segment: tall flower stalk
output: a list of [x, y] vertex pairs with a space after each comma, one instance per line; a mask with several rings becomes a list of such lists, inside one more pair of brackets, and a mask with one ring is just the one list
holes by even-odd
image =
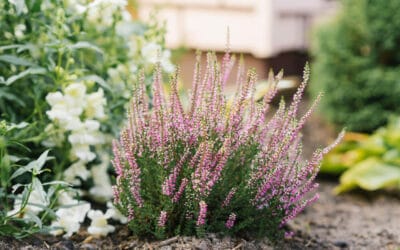
[[[189, 235], [201, 232], [222, 232], [233, 234], [249, 232], [256, 236], [267, 236], [274, 239], [283, 235], [282, 227], [306, 207], [317, 199], [315, 178], [318, 172], [321, 159], [337, 142], [326, 148], [315, 152], [310, 160], [302, 160], [302, 147], [300, 131], [319, 99], [311, 107], [309, 111], [299, 117], [299, 106], [309, 75], [308, 65], [304, 71], [304, 79], [288, 107], [282, 101], [274, 116], [269, 116], [270, 102], [277, 91], [277, 84], [283, 75], [279, 73], [276, 77], [271, 73], [269, 77], [270, 90], [260, 102], [255, 100], [254, 93], [257, 76], [252, 69], [245, 76], [243, 63], [239, 64], [238, 74], [236, 79], [238, 90], [232, 101], [224, 96], [224, 87], [227, 83], [235, 60], [228, 52], [219, 64], [214, 53], [207, 53], [207, 67], [202, 70], [199, 55], [195, 67], [191, 100], [187, 110], [183, 105], [177, 91], [178, 71], [170, 78], [171, 89], [168, 97], [162, 87], [160, 65], [156, 69], [153, 86], [153, 109], [149, 111], [148, 98], [144, 95], [145, 85], [142, 81], [132, 101], [129, 116], [129, 124], [121, 134], [120, 140], [114, 143], [114, 166], [118, 174], [117, 183], [114, 189], [116, 206], [127, 216], [133, 212], [129, 225], [134, 233], [142, 236], [151, 235], [166, 237], [176, 234], [184, 234]], [[164, 235], [155, 234], [161, 225]]]

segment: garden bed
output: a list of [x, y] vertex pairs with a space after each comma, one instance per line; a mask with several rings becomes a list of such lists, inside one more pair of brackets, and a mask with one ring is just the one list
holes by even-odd
[[[308, 208], [292, 222], [288, 226], [296, 233], [293, 237], [278, 243], [275, 249], [392, 249], [396, 250], [400, 245], [400, 209], [400, 197], [395, 194], [379, 192], [375, 193], [354, 192], [338, 196], [332, 195], [332, 190], [336, 183], [328, 180], [320, 180], [321, 185], [319, 190], [320, 200]], [[78, 234], [69, 239], [58, 237], [37, 236], [19, 241], [8, 238], [0, 238], [0, 249], [136, 249], [250, 249], [274, 249], [273, 245], [266, 240], [257, 240], [246, 238], [218, 238], [214, 235], [209, 235], [204, 239], [199, 239], [192, 237], [177, 237], [161, 241], [141, 241], [130, 234], [126, 227], [120, 225], [115, 233], [103, 238], [97, 239], [90, 236], [83, 230]]]
[[[293, 237], [277, 243], [275, 247], [266, 239], [257, 240], [246, 237], [240, 238], [220, 238], [213, 234], [207, 236], [203, 239], [198, 239], [194, 237], [176, 237], [161, 241], [144, 241], [132, 236], [126, 226], [117, 226], [116, 232], [104, 238], [94, 238], [87, 233], [84, 228], [77, 234], [68, 239], [39, 235], [19, 241], [11, 238], [0, 238], [0, 249], [136, 249], [247, 249], [390, 249], [397, 250], [400, 246], [400, 197], [399, 193], [355, 191], [338, 196], [331, 193], [337, 182], [331, 179], [321, 178], [317, 181], [321, 184], [319, 190], [320, 199], [301, 214], [293, 221], [289, 223], [289, 228], [295, 233]], [[326, 145], [334, 136], [333, 129], [326, 125], [317, 115], [313, 115], [310, 119], [303, 131], [304, 132], [305, 156], [309, 157], [315, 147]], [[304, 110], [310, 102], [306, 101], [302, 106]]]

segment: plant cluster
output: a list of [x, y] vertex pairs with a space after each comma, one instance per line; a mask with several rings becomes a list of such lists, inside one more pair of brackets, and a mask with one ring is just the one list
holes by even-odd
[[[39, 176], [44, 172], [49, 170], [43, 168], [46, 161], [49, 160], [48, 156], [48, 151], [43, 152], [38, 159], [30, 161], [24, 157], [25, 152], [30, 150], [24, 146], [23, 142], [30, 139], [26, 137], [26, 132], [30, 129], [27, 123], [16, 124], [7, 124], [3, 119], [0, 123], [0, 188], [0, 235], [12, 235], [18, 239], [37, 232], [48, 232], [49, 228], [42, 222], [48, 222], [54, 213], [54, 198], [58, 192], [65, 189], [65, 183], [59, 182], [53, 182], [41, 183]], [[14, 201], [14, 205], [12, 209], [10, 207], [10, 201]], [[48, 193], [44, 192], [44, 187], [48, 187]], [[11, 185], [14, 180], [17, 184]], [[13, 168], [19, 168], [14, 172]]]
[[121, 133], [119, 141], [114, 141], [113, 146], [114, 157], [113, 162], [117, 175], [116, 185], [114, 187], [114, 203], [129, 220], [129, 227], [136, 235], [162, 238], [174, 235], [196, 235], [201, 236], [208, 232], [219, 232], [227, 234], [250, 234], [257, 237], [266, 236], [274, 240], [284, 235], [282, 227], [319, 196], [314, 191], [318, 185], [314, 182], [322, 158], [334, 145], [315, 152], [309, 162], [302, 159], [301, 129], [314, 108], [315, 104], [302, 116], [298, 119], [298, 109], [309, 74], [308, 66], [305, 70], [303, 81], [288, 108], [282, 100], [276, 113], [270, 118], [268, 114], [271, 100], [277, 91], [276, 86], [282, 75], [275, 77], [271, 71], [269, 82], [271, 88], [260, 103], [254, 100], [254, 91], [257, 78], [255, 71], [251, 70], [245, 75], [243, 63], [239, 64], [238, 73], [236, 81], [238, 90], [233, 100], [227, 100], [223, 93], [235, 60], [227, 52], [220, 65], [212, 52], [207, 57], [207, 65], [202, 76], [199, 54], [196, 63], [190, 104], [185, 108], [181, 102], [177, 89], [178, 73], [173, 74], [170, 81], [171, 89], [168, 97], [162, 88], [160, 66], [156, 69], [153, 86], [153, 108], [149, 111], [149, 101], [145, 93], [145, 85], [142, 81], [134, 93], [129, 114], [129, 124]]
[[[10, 124], [28, 123], [21, 131], [23, 144], [28, 150], [23, 151], [21, 157], [31, 160], [37, 159], [43, 152], [48, 152], [53, 158], [45, 164], [52, 172], [42, 172], [39, 179], [45, 183], [60, 180], [70, 183], [82, 195], [102, 202], [109, 201], [112, 196], [109, 159], [111, 140], [118, 132], [125, 119], [126, 107], [131, 97], [131, 92], [138, 80], [137, 73], [141, 68], [146, 87], [150, 89], [154, 62], [160, 59], [163, 72], [172, 72], [174, 68], [170, 61], [170, 51], [164, 49], [164, 29], [154, 21], [147, 23], [132, 19], [127, 1], [93, 0], [37, 0], [33, 1], [17, 0], [0, 1], [0, 114], [0, 118]], [[52, 232], [57, 234], [65, 231], [69, 236], [78, 230], [89, 209], [76, 208], [80, 215], [73, 216], [74, 206], [79, 203], [74, 192], [65, 192], [62, 198], [52, 197], [58, 210], [53, 215], [53, 224], [61, 229]], [[17, 165], [2, 164], [9, 158], [3, 158], [1, 167], [2, 189], [3, 194], [10, 194], [13, 185], [20, 181], [9, 177], [19, 169]], [[110, 211], [107, 217], [120, 218], [117, 211]], [[11, 156], [18, 152], [13, 147], [8, 150]], [[41, 188], [45, 194], [49, 192], [48, 186]], [[39, 200], [35, 202], [45, 207], [53, 202], [42, 204]], [[90, 213], [92, 218], [100, 218], [97, 213]], [[19, 204], [15, 203], [14, 209], [18, 209]], [[8, 205], [4, 205], [7, 214]], [[22, 216], [16, 213], [15, 217]]]
[[392, 117], [388, 125], [380, 128], [370, 135], [351, 133], [346, 134], [342, 143], [338, 145], [335, 149], [325, 156], [321, 166], [321, 172], [329, 174], [342, 174], [340, 178], [340, 185], [334, 190], [338, 193], [348, 191], [356, 188], [360, 188], [365, 190], [372, 191], [380, 189], [400, 189], [400, 118], [396, 117]]
[[319, 29], [315, 38], [315, 45], [313, 51], [315, 59], [312, 69], [312, 76], [311, 87], [315, 93], [324, 92], [326, 96], [321, 103], [322, 113], [331, 121], [341, 126], [346, 126], [348, 130], [360, 132], [372, 132], [379, 127], [385, 125], [391, 115], [399, 114], [400, 110], [400, 54], [399, 46], [400, 32], [398, 28], [400, 24], [400, 13], [396, 10], [400, 9], [400, 2], [396, 0], [382, 1], [360, 0], [342, 0], [343, 4], [338, 16], [331, 22], [324, 25]]

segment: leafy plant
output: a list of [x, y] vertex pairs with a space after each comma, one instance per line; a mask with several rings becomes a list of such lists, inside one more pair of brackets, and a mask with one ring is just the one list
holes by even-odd
[[200, 55], [196, 64], [191, 99], [186, 111], [180, 100], [177, 90], [178, 72], [170, 80], [171, 89], [168, 100], [162, 88], [160, 66], [156, 69], [153, 86], [153, 108], [150, 112], [143, 81], [134, 94], [129, 115], [129, 125], [122, 131], [119, 142], [115, 141], [113, 145], [114, 158], [113, 164], [117, 173], [117, 184], [114, 188], [115, 204], [129, 220], [129, 226], [136, 235], [163, 238], [178, 234], [203, 236], [207, 232], [222, 232], [228, 234], [250, 234], [257, 237], [266, 236], [274, 240], [283, 236], [282, 227], [308, 205], [318, 199], [318, 194], [313, 193], [317, 186], [314, 179], [319, 169], [320, 160], [335, 144], [322, 150], [317, 150], [309, 161], [302, 161], [300, 133], [302, 127], [314, 108], [315, 103], [305, 115], [298, 119], [298, 108], [308, 77], [308, 67], [306, 67], [303, 82], [294, 96], [292, 103], [287, 109], [283, 100], [275, 115], [268, 120], [269, 103], [276, 92], [276, 85], [282, 75], [274, 76], [270, 74], [270, 90], [259, 104], [254, 98], [254, 91], [257, 78], [256, 73], [251, 69], [245, 77], [243, 65], [239, 65], [237, 81], [238, 91], [231, 105], [223, 94], [234, 60], [228, 53], [224, 56], [221, 66], [217, 61], [215, 54], [209, 53], [207, 57], [207, 65], [203, 77], [201, 76]]
[[315, 59], [312, 68], [311, 88], [316, 95], [321, 91], [327, 94], [321, 103], [321, 113], [340, 127], [346, 126], [349, 131], [362, 132], [372, 132], [379, 127], [386, 124], [389, 117], [400, 113], [399, 97], [400, 93], [400, 57], [399, 46], [400, 32], [398, 28], [400, 24], [400, 14], [397, 10], [400, 6], [400, 2], [396, 0], [383, 1], [359, 0], [343, 0], [341, 8], [338, 15], [335, 19], [319, 28], [315, 37], [315, 42], [312, 53]]
[[[96, 0], [57, 0], [13, 1], [0, 1], [0, 92], [0, 119], [17, 124], [29, 123], [29, 127], [20, 138], [27, 149], [20, 155], [28, 161], [36, 159], [44, 152], [50, 149], [54, 158], [49, 166], [52, 171], [42, 173], [34, 183], [46, 183], [58, 180], [65, 181], [82, 191], [82, 195], [100, 202], [105, 202], [111, 199], [112, 195], [110, 172], [111, 139], [118, 134], [119, 130], [126, 118], [126, 109], [134, 86], [138, 84], [139, 68], [143, 72], [142, 77], [147, 89], [151, 86], [153, 65], [156, 60], [160, 60], [164, 72], [170, 72], [175, 68], [170, 61], [170, 51], [164, 48], [164, 28], [155, 21], [144, 23], [138, 20], [133, 20], [128, 10], [128, 2], [124, 0], [118, 1]], [[62, 220], [70, 214], [64, 209], [57, 210], [54, 223], [60, 226], [75, 226], [65, 230], [69, 236], [79, 230], [75, 227], [86, 218], [76, 217], [74, 221]], [[2, 169], [1, 181], [3, 187], [12, 185], [9, 177], [18, 171], [11, 159], [6, 157], [1, 159]], [[9, 147], [7, 155], [17, 155], [18, 151], [15, 147]], [[67, 204], [78, 204], [72, 195], [65, 199]], [[17, 180], [25, 184], [29, 183], [25, 174]], [[4, 198], [10, 195], [10, 188], [3, 188]], [[56, 202], [57, 206], [64, 202]]]
[[[16, 152], [23, 153], [28, 150], [23, 144], [23, 139], [28, 139], [21, 136], [29, 129], [28, 124], [10, 125], [4, 121], [0, 121], [0, 174], [1, 178], [0, 197], [0, 235], [6, 235], [21, 238], [39, 232], [47, 232], [50, 228], [43, 223], [54, 217], [54, 206], [58, 192], [66, 187], [66, 183], [60, 182], [56, 182], [40, 183], [39, 175], [48, 170], [43, 167], [48, 159], [48, 151], [43, 152], [37, 160], [30, 161], [26, 165], [22, 166], [20, 164], [28, 160]], [[14, 201], [14, 206], [11, 210], [11, 201]], [[10, 151], [14, 152], [14, 155], [9, 154]]]
[[400, 189], [400, 118], [396, 117], [392, 117], [389, 123], [386, 127], [382, 127], [377, 130], [371, 135], [349, 133], [344, 137], [344, 141], [336, 147], [333, 151], [326, 155], [322, 163], [321, 172], [332, 174], [341, 174], [340, 181], [340, 185], [334, 190], [338, 193], [348, 191], [355, 188], [359, 188], [370, 191], [381, 189]]

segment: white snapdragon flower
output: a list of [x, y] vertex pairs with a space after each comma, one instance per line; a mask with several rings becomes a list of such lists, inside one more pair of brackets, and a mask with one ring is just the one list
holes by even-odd
[[73, 145], [85, 144], [90, 145], [97, 145], [102, 144], [104, 143], [104, 139], [102, 135], [99, 131], [100, 124], [98, 121], [94, 120], [87, 120], [83, 123], [81, 123], [83, 126], [72, 131], [71, 135], [68, 136], [68, 141]]
[[104, 26], [108, 26], [112, 25], [113, 21], [113, 16], [116, 11], [120, 11], [124, 9], [127, 5], [127, 1], [125, 0], [95, 0], [88, 5], [87, 16], [88, 21], [93, 23], [97, 23], [98, 28], [99, 27]]
[[175, 67], [170, 60], [171, 54], [172, 53], [168, 50], [165, 50], [162, 54], [162, 56], [160, 62], [163, 69], [168, 73], [172, 73], [175, 69]]
[[159, 56], [161, 53], [162, 49], [160, 45], [156, 43], [151, 42], [142, 47], [141, 52], [142, 57], [148, 62], [153, 64], [159, 61]]
[[49, 93], [46, 97], [46, 101], [51, 105], [51, 110], [45, 111], [50, 120], [54, 121], [59, 123], [62, 128], [69, 130], [78, 126], [80, 122], [79, 116], [83, 111], [84, 100], [80, 96], [79, 90], [68, 89], [69, 91], [69, 96], [65, 96], [60, 92], [55, 92]]
[[86, 117], [90, 118], [94, 118], [101, 119], [105, 118], [104, 107], [106, 104], [106, 100], [104, 96], [104, 92], [102, 88], [98, 88], [100, 89], [96, 92], [87, 95], [87, 105], [85, 109], [85, 113]]
[[87, 144], [76, 144], [75, 146], [74, 144], [71, 150], [71, 158], [74, 159], [78, 159], [85, 162], [89, 162], [95, 159], [96, 158], [96, 154], [92, 152], [91, 153], [90, 146]]
[[17, 39], [22, 39], [25, 35], [26, 28], [25, 24], [19, 24], [15, 26], [14, 30], [14, 34]]
[[82, 113], [86, 105], [86, 88], [85, 84], [81, 83], [74, 83], [67, 86], [64, 91], [65, 95], [65, 99], [68, 107], [68, 111], [71, 115], [80, 116]]
[[59, 227], [59, 229], [52, 230], [50, 233], [54, 235], [59, 235], [65, 233], [65, 237], [70, 237], [74, 233], [78, 231], [82, 222], [83, 222], [87, 214], [90, 209], [90, 203], [80, 203], [76, 200], [69, 200], [70, 203], [61, 205], [67, 205], [70, 207], [62, 207], [56, 211], [57, 219], [51, 223], [51, 227]]
[[120, 223], [125, 224], [128, 222], [128, 218], [121, 213], [109, 200], [107, 203], [108, 210], [107, 208], [106, 215], [106, 216], [120, 222]]
[[89, 233], [95, 236], [105, 236], [115, 231], [115, 227], [108, 224], [107, 220], [111, 217], [107, 214], [103, 214], [103, 212], [99, 210], [90, 210], [88, 213], [88, 217], [92, 220], [88, 230]]
[[73, 12], [78, 14], [78, 15], [82, 14], [87, 11], [88, 7], [87, 6], [87, 1], [77, 0], [67, 0], [63, 2], [65, 2], [65, 6], [70, 10]]
[[102, 201], [106, 201], [110, 200], [113, 196], [112, 186], [107, 172], [108, 166], [108, 164], [110, 161], [109, 157], [107, 153], [100, 153], [101, 159], [101, 164], [94, 166], [91, 168], [91, 172], [94, 184], [94, 185], [89, 191], [92, 196], [95, 200]]
[[[78, 185], [82, 184], [80, 180], [81, 179], [83, 180], [87, 180], [88, 177], [90, 177], [90, 172], [87, 168], [85, 164], [85, 162], [79, 161], [73, 164], [67, 169], [63, 173], [65, 181], [74, 185]], [[79, 179], [76, 177], [79, 177], [80, 179]]]
[[175, 69], [174, 65], [170, 62], [171, 52], [168, 50], [162, 51], [162, 49], [160, 45], [155, 43], [148, 43], [142, 48], [141, 53], [147, 62], [153, 64], [157, 62], [160, 62], [161, 66], [166, 72], [170, 73], [174, 71]]

